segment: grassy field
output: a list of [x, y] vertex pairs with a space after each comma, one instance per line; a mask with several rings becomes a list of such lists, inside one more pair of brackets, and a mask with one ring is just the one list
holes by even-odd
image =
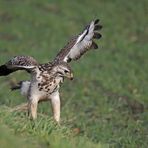
[[14, 55], [28, 55], [32, 56], [41, 62], [46, 62], [53, 59], [57, 53], [67, 42], [70, 37], [80, 32], [87, 23], [96, 18], [100, 19], [103, 26], [102, 33], [103, 37], [98, 43], [100, 49], [94, 52], [90, 52], [78, 61], [71, 64], [75, 78], [73, 82], [66, 80], [61, 89], [62, 109], [62, 122], [60, 127], [55, 124], [51, 117], [51, 108], [49, 103], [43, 103], [39, 105], [39, 118], [34, 122], [30, 121], [27, 116], [26, 112], [11, 112], [12, 108], [21, 103], [27, 101], [17, 92], [11, 92], [9, 88], [12, 83], [21, 80], [29, 79], [29, 75], [24, 72], [18, 72], [7, 77], [0, 77], [0, 144], [2, 148], [16, 147], [29, 148], [27, 147], [74, 148], [107, 148], [111, 147], [116, 148], [147, 148], [148, 144], [148, 51], [148, 29], [147, 20], [148, 8], [147, 10], [148, 0], [123, 0], [89, 0], [81, 1], [77, 0], [73, 1], [63, 0], [59, 1], [55, 0], [48, 1], [44, 0], [26, 0], [22, 1], [16, 0], [0, 0], [0, 64], [2, 64]]

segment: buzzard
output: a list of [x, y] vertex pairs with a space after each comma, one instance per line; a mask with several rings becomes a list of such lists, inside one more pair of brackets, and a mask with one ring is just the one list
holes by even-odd
[[30, 115], [32, 119], [36, 119], [37, 117], [37, 107], [39, 102], [45, 100], [50, 100], [51, 102], [53, 112], [53, 116], [56, 122], [60, 123], [60, 99], [59, 92], [60, 84], [63, 83], [65, 77], [71, 80], [73, 79], [73, 73], [70, 66], [69, 67], [69, 62], [73, 60], [77, 60], [87, 51], [91, 49], [97, 49], [98, 47], [96, 43], [93, 41], [96, 39], [100, 39], [102, 35], [98, 32], [102, 27], [99, 23], [99, 19], [96, 19], [86, 26], [82, 32], [76, 36], [70, 39], [66, 46], [60, 50], [60, 51], [54, 59], [50, 62], [43, 64], [38, 63], [33, 57], [27, 56], [18, 56], [14, 57], [10, 60], [4, 64], [0, 66], [0, 76], [6, 76], [16, 71], [20, 70], [24, 70], [28, 72], [31, 76], [30, 81], [21, 81], [17, 87], [13, 87], [12, 89], [21, 89], [21, 93], [27, 97], [28, 103], [28, 110]]

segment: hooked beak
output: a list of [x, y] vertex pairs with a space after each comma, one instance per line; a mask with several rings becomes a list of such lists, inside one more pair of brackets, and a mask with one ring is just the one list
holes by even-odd
[[71, 73], [67, 75], [67, 77], [68, 79], [73, 80], [73, 76], [74, 78], [73, 73]]

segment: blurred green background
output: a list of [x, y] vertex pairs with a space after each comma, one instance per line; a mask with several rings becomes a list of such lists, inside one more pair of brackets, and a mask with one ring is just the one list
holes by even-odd
[[22, 1], [18, 0], [0, 0], [0, 64], [2, 64], [15, 55], [29, 55], [34, 57], [40, 62], [46, 62], [52, 60], [60, 49], [65, 45], [70, 37], [81, 32], [84, 26], [94, 19], [99, 18], [103, 28], [101, 32], [103, 37], [98, 41], [99, 49], [93, 52], [89, 52], [78, 61], [71, 64], [75, 77], [74, 81], [65, 81], [61, 89], [62, 111], [62, 122], [60, 127], [55, 124], [51, 117], [51, 108], [48, 102], [39, 105], [39, 116], [36, 122], [29, 121], [26, 112], [11, 112], [12, 108], [21, 103], [27, 101], [17, 92], [11, 92], [9, 88], [11, 84], [21, 80], [29, 79], [29, 75], [24, 72], [17, 72], [7, 77], [0, 77], [0, 144], [2, 148], [17, 147], [21, 146], [25, 148], [32, 147], [69, 148], [80, 148], [84, 147], [93, 148], [123, 147], [132, 148], [146, 148], [148, 144], [148, 51], [148, 23], [147, 19], [148, 9], [148, 0], [142, 0], [89, 0], [81, 1], [63, 0], [59, 1], [55, 0], [26, 0]]

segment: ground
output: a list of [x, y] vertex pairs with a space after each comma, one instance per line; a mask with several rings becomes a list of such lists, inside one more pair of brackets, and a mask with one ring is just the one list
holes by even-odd
[[34, 57], [40, 62], [46, 62], [52, 60], [60, 49], [65, 45], [70, 37], [80, 32], [86, 24], [90, 22], [92, 19], [99, 18], [103, 28], [101, 32], [104, 37], [98, 42], [99, 50], [88, 52], [80, 61], [71, 63], [75, 78], [73, 82], [66, 80], [61, 89], [62, 107], [62, 119], [61, 126], [56, 125], [51, 117], [51, 108], [48, 102], [40, 104], [39, 109], [39, 114], [38, 119], [34, 122], [29, 120], [26, 112], [11, 112], [12, 108], [19, 104], [26, 101], [18, 92], [13, 92], [9, 89], [11, 84], [23, 79], [29, 79], [29, 75], [24, 72], [18, 72], [7, 77], [0, 77], [0, 142], [3, 147], [15, 147], [21, 145], [21, 147], [37, 147], [66, 148], [77, 148], [81, 147], [96, 148], [120, 147], [135, 148], [137, 147], [146, 148], [148, 144], [148, 88], [147, 84], [148, 76], [148, 69], [147, 65], [148, 61], [148, 41], [147, 43], [148, 33], [147, 19], [148, 9], [147, 10], [148, 0], [138, 0], [97, 0], [73, 1], [63, 0], [59, 1], [31, 0], [26, 0], [22, 1], [16, 0], [0, 0], [0, 64], [2, 64], [14, 55], [29, 55]]

